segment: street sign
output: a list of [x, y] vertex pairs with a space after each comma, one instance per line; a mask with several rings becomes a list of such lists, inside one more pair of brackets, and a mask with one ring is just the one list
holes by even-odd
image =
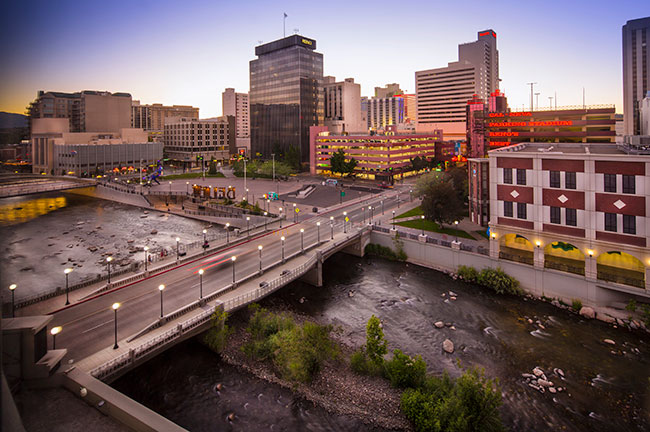
[[349, 219], [346, 215], [345, 220], [346, 223], [347, 221], [348, 223]]
[[299, 211], [299, 208], [296, 208], [295, 211], [297, 213], [299, 213], [300, 209]]

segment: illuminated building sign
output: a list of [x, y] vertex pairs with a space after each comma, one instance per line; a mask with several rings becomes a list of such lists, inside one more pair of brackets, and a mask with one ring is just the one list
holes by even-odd
[[539, 126], [569, 126], [573, 124], [573, 121], [541, 121], [519, 122], [496, 122], [488, 123], [488, 127], [513, 127], [532, 126], [530, 127]]
[[513, 112], [509, 113], [488, 113], [489, 117], [517, 117], [532, 116], [532, 112]]
[[515, 136], [519, 136], [519, 132], [489, 132], [489, 136], [506, 137]]
[[309, 46], [313, 45], [313, 42], [307, 39], [302, 38], [304, 39], [300, 40], [303, 41], [301, 42], [307, 45], [311, 45]]
[[482, 36], [492, 35], [495, 39], [497, 37], [495, 32], [491, 31], [484, 31], [486, 32], [481, 32], [479, 33], [479, 37]]
[[511, 142], [505, 141], [493, 141], [489, 143], [490, 147], [497, 147], [508, 146], [512, 144]]

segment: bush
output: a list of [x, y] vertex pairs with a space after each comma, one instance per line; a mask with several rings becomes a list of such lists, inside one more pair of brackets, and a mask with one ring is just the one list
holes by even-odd
[[369, 360], [376, 364], [380, 364], [384, 361], [383, 357], [387, 352], [387, 343], [384, 336], [380, 320], [374, 315], [372, 315], [367, 324], [366, 329], [366, 353]]
[[407, 388], [416, 388], [421, 386], [425, 379], [426, 375], [426, 364], [420, 355], [411, 357], [397, 348], [393, 353], [393, 358], [389, 361], [385, 362], [385, 375], [390, 380], [392, 387]]
[[572, 302], [572, 309], [577, 312], [581, 310], [582, 306], [583, 306], [581, 300], [577, 299], [573, 299]]
[[498, 410], [502, 402], [498, 382], [484, 378], [484, 372], [476, 369], [469, 369], [459, 379], [453, 380], [445, 373], [441, 378], [431, 377], [426, 380], [423, 386], [417, 389], [407, 389], [401, 396], [401, 408], [406, 417], [413, 423], [417, 431], [447, 431], [451, 432], [480, 431], [490, 432], [504, 430]]
[[391, 248], [371, 243], [366, 246], [365, 250], [365, 254], [370, 255], [376, 256], [390, 260], [395, 261], [404, 261], [408, 258], [401, 248], [396, 254]]
[[476, 269], [470, 266], [461, 265], [458, 269], [458, 274], [461, 279], [469, 283], [475, 283], [478, 281], [479, 273]]
[[228, 313], [222, 310], [216, 310], [211, 318], [212, 322], [212, 326], [206, 333], [204, 337], [204, 341], [209, 348], [218, 353], [222, 351], [226, 344], [228, 338], [232, 332], [232, 330], [226, 323], [228, 317]]
[[495, 269], [489, 268], [484, 268], [479, 274], [477, 278], [477, 283], [493, 290], [498, 294], [502, 294], [506, 293], [510, 294], [519, 295], [523, 294], [522, 290], [519, 286], [519, 282], [514, 278], [508, 275], [500, 268]]

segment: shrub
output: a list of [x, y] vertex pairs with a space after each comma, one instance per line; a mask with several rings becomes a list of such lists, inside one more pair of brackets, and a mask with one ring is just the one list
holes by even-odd
[[387, 343], [384, 336], [380, 320], [374, 315], [372, 315], [367, 324], [366, 329], [366, 353], [369, 360], [376, 364], [380, 364], [384, 361], [383, 357], [387, 352]]
[[386, 376], [390, 381], [392, 386], [402, 388], [416, 388], [421, 386], [425, 379], [426, 375], [426, 364], [420, 355], [411, 357], [397, 348], [393, 353], [393, 358], [389, 361], [385, 362], [385, 372]]
[[361, 349], [356, 351], [351, 355], [350, 360], [351, 369], [355, 372], [359, 374], [368, 374], [369, 372], [367, 367], [368, 359], [365, 352], [365, 349]]
[[209, 348], [218, 353], [222, 351], [226, 344], [228, 338], [232, 332], [232, 329], [226, 324], [228, 313], [222, 310], [216, 310], [211, 318], [212, 322], [212, 326], [206, 333], [204, 337], [204, 341]]
[[580, 310], [582, 307], [583, 306], [581, 300], [577, 299], [573, 299], [572, 302], [572, 309], [575, 311], [580, 311]]
[[462, 265], [458, 269], [458, 274], [461, 279], [467, 282], [471, 283], [475, 283], [478, 281], [479, 273], [474, 267]]
[[519, 282], [514, 278], [508, 275], [500, 268], [495, 269], [489, 268], [484, 268], [477, 277], [477, 283], [486, 287], [490, 288], [499, 294], [509, 293], [507, 294], [521, 295], [523, 292], [519, 286]]
[[401, 396], [401, 408], [406, 417], [413, 423], [417, 431], [447, 431], [451, 432], [472, 431], [484, 431], [488, 432], [504, 430], [498, 410], [501, 404], [501, 394], [496, 381], [486, 379], [483, 372], [476, 369], [469, 369], [459, 379], [453, 380], [445, 373], [442, 378], [431, 377], [426, 380], [423, 386], [417, 389], [407, 389]]
[[365, 249], [365, 253], [369, 255], [379, 256], [379, 257], [394, 261], [404, 261], [408, 258], [405, 253], [402, 249], [399, 249], [397, 253], [390, 248], [376, 244], [369, 243]]
[[637, 308], [637, 304], [636, 300], [632, 299], [631, 299], [626, 306], [625, 309], [631, 312], [636, 312]]

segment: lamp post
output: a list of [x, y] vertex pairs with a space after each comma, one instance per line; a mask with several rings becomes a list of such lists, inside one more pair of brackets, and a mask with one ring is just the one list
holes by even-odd
[[[457, 237], [458, 237], [457, 233], [459, 221], [457, 220], [455, 220], [454, 223], [456, 231], [455, 240], [455, 242], [458, 242]], [[538, 246], [539, 248], [539, 245]]]
[[381, 200], [382, 216], [384, 215], [384, 200]]
[[422, 232], [422, 236], [426, 235], [424, 233], [424, 222], [425, 216], [423, 215], [421, 215], [421, 222]]
[[186, 181], [186, 195], [189, 195], [189, 183], [190, 182]]
[[301, 253], [304, 253], [304, 229], [302, 228], [300, 229], [301, 237]]
[[226, 231], [227, 235], [227, 244], [229, 244], [229, 231], [230, 223], [226, 223], [225, 226]]
[[247, 204], [249, 202], [248, 198], [248, 194], [249, 190], [250, 189], [246, 188], [246, 200]]
[[52, 335], [53, 341], [52, 349], [55, 350], [56, 348], [56, 335], [60, 333], [62, 331], [62, 327], [60, 326], [55, 326], [57, 327], [53, 327], [50, 331], [51, 335]]
[[343, 212], [344, 218], [344, 233], [347, 233], [347, 212], [345, 211]]
[[294, 212], [293, 210], [294, 216], [294, 223], [296, 223], [297, 212], [296, 211], [296, 205], [297, 204], [293, 203], [293, 208]]
[[171, 197], [172, 191], [172, 181], [169, 181], [169, 191]]
[[266, 202], [267, 211], [270, 211], [270, 199], [267, 199]]
[[265, 232], [267, 229], [267, 218], [268, 212], [266, 211], [264, 212], [265, 222]]
[[163, 318], [163, 292], [165, 288], [165, 286], [164, 284], [160, 284], [158, 288], [160, 292], [160, 318]]
[[279, 211], [280, 215], [279, 213], [280, 223], [280, 228], [282, 228], [282, 216], [283, 208], [281, 207], [279, 207]]
[[285, 261], [285, 238], [283, 235], [281, 238], [281, 260], [283, 264]]
[[331, 240], [333, 240], [333, 229], [334, 217], [332, 216], [330, 216], [330, 220], [331, 236]]
[[117, 349], [118, 348], [117, 335], [118, 334], [117, 327], [117, 312], [120, 306], [121, 306], [120, 303], [115, 302], [112, 306], [113, 311], [114, 309], [114, 344], [113, 349]]
[[144, 252], [144, 262], [145, 272], [147, 272], [147, 267], [148, 259], [147, 255], [149, 248], [150, 247], [146, 246], [143, 248]]
[[413, 196], [412, 192], [413, 193], [412, 189], [409, 190], [410, 198], [410, 202], [414, 201], [413, 200]]
[[110, 256], [106, 258], [108, 270], [108, 283], [110, 286], [111, 280], [111, 263], [113, 259], [112, 256]]
[[235, 282], [235, 266], [236, 256], [232, 256], [231, 258], [232, 264], [232, 282], [234, 286]]
[[400, 208], [400, 198], [398, 193], [397, 198], [397, 207]]
[[205, 244], [207, 241], [206, 237], [207, 231], [208, 230], [204, 229], [202, 230], [203, 236], [203, 240]]
[[69, 294], [68, 275], [74, 270], [71, 268], [66, 268], [64, 271], [66, 282], [66, 301], [65, 305], [69, 305], [70, 304], [69, 299]]
[[370, 212], [369, 219], [369, 224], [372, 224], [373, 215], [374, 215], [373, 207], [371, 206], [367, 207], [369, 208], [369, 214]]
[[9, 286], [10, 292], [11, 290], [12, 302], [12, 310], [11, 308], [12, 314], [12, 318], [16, 317], [15, 316], [15, 290], [17, 287], [17, 285], [16, 284], [12, 284]]
[[199, 299], [202, 299], [202, 276], [203, 278], [204, 270], [202, 269], [201, 268], [198, 272], [200, 279], [200, 295]]
[[179, 246], [180, 238], [178, 237], [175, 238], [176, 242], [176, 252], [177, 262], [180, 258], [179, 249]]
[[366, 210], [365, 206], [362, 206], [362, 223], [365, 224], [365, 210]]
[[320, 222], [317, 222], [317, 242], [320, 246], [320, 224], [321, 226]]
[[247, 176], [246, 170], [247, 172], [246, 165], [246, 159], [245, 156], [243, 160], [244, 164], [244, 187], [246, 190], [246, 199], [248, 203], [248, 193], [249, 191], [247, 187], [247, 179], [246, 174]]
[[248, 216], [246, 217], [247, 225], [247, 238], [250, 238], [250, 217]]
[[392, 220], [393, 230], [395, 230], [395, 212], [393, 209], [392, 214]]
[[263, 247], [262, 245], [258, 245], [259, 257], [259, 274], [262, 274], [262, 253]]

